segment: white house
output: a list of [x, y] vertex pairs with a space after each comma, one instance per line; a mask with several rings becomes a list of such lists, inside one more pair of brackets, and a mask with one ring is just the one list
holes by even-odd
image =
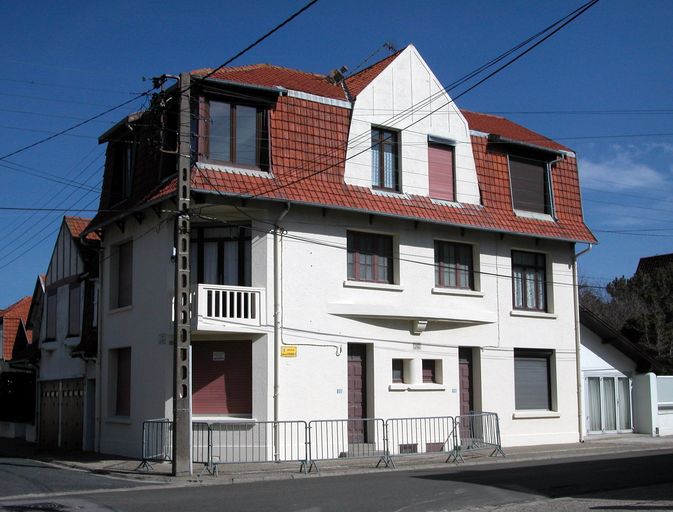
[[655, 375], [660, 369], [657, 362], [600, 318], [587, 309], [580, 306], [581, 332], [581, 361], [583, 389], [584, 432], [589, 435], [613, 434], [634, 432], [656, 436], [673, 434], [673, 376]]
[[96, 423], [96, 386], [97, 316], [96, 309], [99, 237], [95, 232], [79, 237], [90, 220], [77, 217], [64, 217], [52, 254], [44, 282], [44, 299], [40, 306], [43, 311], [31, 310], [31, 324], [33, 328], [33, 341], [38, 343], [40, 351], [38, 377], [38, 440], [42, 446], [78, 450], [94, 450]]
[[[238, 419], [277, 420], [454, 415], [471, 410], [498, 412], [504, 446], [572, 442], [579, 439], [576, 311], [574, 298], [575, 244], [596, 242], [583, 222], [576, 160], [573, 151], [504, 118], [458, 110], [413, 45], [344, 80], [268, 65], [225, 68], [200, 81], [209, 70], [193, 71], [191, 280], [192, 284], [192, 412], [195, 419]], [[100, 451], [139, 456], [142, 421], [172, 416], [175, 181], [176, 100], [173, 89], [151, 109], [123, 120], [100, 138], [109, 145], [100, 211], [87, 230], [102, 232], [100, 343], [101, 397]], [[280, 308], [281, 335], [274, 340], [274, 307]], [[366, 434], [352, 431], [353, 441]]]

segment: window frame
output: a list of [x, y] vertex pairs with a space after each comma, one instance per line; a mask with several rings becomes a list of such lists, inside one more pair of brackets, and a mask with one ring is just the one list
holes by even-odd
[[[215, 284], [224, 285], [224, 274], [225, 242], [237, 242], [238, 271], [237, 269], [238, 284], [230, 286], [251, 286], [252, 272], [252, 238], [250, 225], [244, 224], [211, 224], [193, 226], [191, 232], [193, 236], [190, 240], [190, 251], [192, 284]], [[217, 243], [217, 283], [205, 283], [204, 271], [205, 265], [205, 243]], [[238, 236], [208, 236], [207, 229], [230, 228], [238, 228]]]
[[[456, 187], [457, 183], [456, 174], [456, 141], [445, 141], [436, 137], [428, 136], [428, 185], [429, 195], [431, 198], [443, 201], [457, 202], [457, 194]], [[451, 176], [452, 186], [451, 197], [448, 198], [435, 196], [436, 190], [432, 190], [437, 186], [432, 181], [432, 174], [430, 168], [430, 149], [432, 148], [446, 151], [450, 149], [452, 160]]]
[[[555, 395], [553, 374], [554, 354], [554, 350], [544, 349], [514, 348], [514, 352], [513, 356], [514, 362], [514, 378], [515, 388], [514, 392], [515, 404], [515, 410], [520, 411], [531, 411], [535, 410], [544, 411], [554, 411], [555, 407], [554, 394]], [[531, 360], [544, 360], [546, 363], [546, 384], [547, 388], [546, 399], [546, 407], [529, 407], [519, 402], [517, 390], [517, 382], [521, 382], [517, 377], [517, 359], [522, 360], [526, 359]]]
[[[365, 282], [383, 284], [395, 284], [395, 239], [393, 235], [353, 230], [347, 230], [347, 280], [353, 282]], [[371, 269], [371, 273], [374, 279], [367, 279], [362, 277], [362, 268], [368, 266], [362, 260], [363, 256], [372, 256]], [[386, 260], [386, 280], [378, 279], [379, 271], [382, 264], [382, 260]], [[371, 250], [380, 252], [366, 252], [367, 238], [377, 246]]]
[[[110, 285], [109, 309], [113, 310], [133, 306], [133, 300], [133, 240], [131, 239], [111, 246], [110, 277]], [[122, 251], [129, 250], [128, 259], [128, 268], [122, 273]], [[128, 292], [125, 292], [124, 285], [128, 285]], [[128, 302], [125, 301], [128, 294]], [[124, 282], [121, 281], [123, 276]]]
[[[45, 305], [46, 303], [46, 318], [45, 341], [53, 341], [57, 339], [57, 328], [58, 324], [57, 320], [58, 296], [58, 290], [57, 288], [47, 291]], [[50, 306], [50, 301], [53, 297], [53, 307]]]
[[[547, 282], [547, 255], [544, 253], [512, 249], [511, 254], [512, 294], [512, 306], [514, 310], [540, 312], [549, 312], [549, 296]], [[535, 290], [535, 305], [531, 306], [528, 302], [527, 283], [526, 270], [533, 270]], [[514, 257], [515, 253], [534, 255], [536, 260], [535, 265], [529, 265], [518, 263], [514, 264]], [[515, 268], [522, 269], [521, 276], [521, 306], [517, 306], [516, 295], [516, 286]], [[544, 304], [537, 304], [540, 297], [539, 291], [543, 292]], [[541, 283], [537, 276], [537, 271], [542, 271], [543, 275]]]
[[[81, 290], [82, 292], [81, 282], [73, 283], [69, 286], [68, 295], [68, 337], [81, 336], [82, 310], [81, 308], [82, 304]], [[73, 325], [73, 294], [77, 297], [76, 312], [76, 318], [75, 325]]]
[[[548, 161], [544, 159], [527, 156], [521, 156], [517, 154], [507, 153], [511, 201], [512, 207], [514, 211], [520, 211], [534, 214], [554, 216], [554, 207], [553, 194], [550, 165]], [[512, 177], [512, 161], [516, 162], [541, 164], [543, 168], [543, 191], [544, 195], [543, 199], [544, 211], [541, 212], [526, 206], [517, 205], [517, 201], [515, 198], [515, 192], [514, 183]]]
[[[475, 266], [474, 245], [468, 243], [434, 239], [434, 257], [435, 287], [440, 288], [476, 291]], [[454, 246], [454, 257], [457, 253], [456, 249], [463, 251], [469, 251], [468, 279], [467, 286], [461, 286], [461, 272], [458, 267], [459, 262], [449, 263], [439, 260], [443, 253], [440, 249], [444, 246]], [[455, 278], [456, 286], [452, 286], [446, 283], [444, 268], [449, 267], [449, 270], [452, 264]]]
[[[110, 375], [107, 377], [110, 385], [110, 396], [114, 399], [110, 401], [109, 412], [110, 416], [117, 418], [130, 418], [132, 407], [132, 368], [133, 354], [131, 346], [110, 349]], [[124, 367], [119, 363], [124, 360]], [[120, 371], [123, 368], [127, 373]], [[122, 395], [121, 391], [125, 392]]]
[[[422, 382], [425, 384], [434, 383], [434, 384], [438, 383], [437, 374], [437, 359], [422, 359], [421, 367], [422, 371]], [[429, 377], [426, 377], [426, 372], [428, 373]]]
[[[393, 192], [400, 192], [401, 188], [400, 183], [400, 157], [399, 153], [400, 141], [400, 132], [392, 129], [378, 126], [371, 126], [371, 132], [372, 172], [372, 189]], [[385, 187], [385, 153], [384, 149], [386, 145], [392, 146], [394, 159], [393, 180], [394, 182], [392, 187]], [[375, 159], [374, 150], [378, 146], [379, 157], [378, 155], [378, 168], [375, 168], [374, 163]], [[386, 133], [392, 135], [392, 143], [389, 138], [384, 138]], [[378, 132], [376, 139], [375, 132]]]
[[[401, 384], [405, 383], [405, 360], [400, 358], [393, 358], [391, 364], [392, 373], [391, 376], [391, 380], [393, 384]], [[396, 377], [396, 373], [399, 373], [399, 377]], [[396, 368], [397, 365], [400, 368]]]
[[[270, 148], [269, 109], [265, 106], [251, 102], [241, 101], [225, 98], [215, 98], [208, 96], [201, 96], [199, 100], [198, 113], [198, 160], [202, 162], [231, 166], [237, 168], [270, 172]], [[229, 160], [225, 160], [211, 157], [210, 152], [211, 123], [210, 107], [213, 102], [229, 105]], [[255, 140], [255, 164], [237, 162], [237, 107], [247, 107], [256, 109]]]

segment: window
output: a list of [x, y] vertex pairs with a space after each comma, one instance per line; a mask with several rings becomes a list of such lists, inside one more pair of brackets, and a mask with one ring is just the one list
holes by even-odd
[[194, 414], [209, 415], [238, 415], [248, 417], [252, 416], [252, 341], [200, 341], [192, 344], [193, 386], [192, 402]]
[[394, 280], [393, 253], [393, 236], [350, 231], [347, 234], [347, 263], [349, 280], [375, 282], [392, 284]]
[[217, 227], [193, 227], [191, 231], [191, 244], [190, 248], [191, 278], [192, 284], [213, 284], [237, 286], [251, 286], [251, 229], [246, 226], [219, 226]]
[[547, 163], [543, 161], [510, 156], [509, 161], [513, 209], [544, 214], [551, 214], [551, 201]]
[[55, 289], [47, 292], [47, 317], [46, 340], [55, 340], [57, 333], [57, 290]]
[[399, 190], [398, 165], [398, 133], [396, 132], [379, 128], [373, 128], [371, 133], [372, 139], [372, 186], [379, 189], [397, 191]]
[[392, 383], [404, 383], [404, 359], [392, 359]]
[[546, 311], [547, 307], [546, 292], [546, 259], [544, 254], [524, 252], [520, 251], [512, 251], [513, 300], [513, 305], [515, 309], [540, 311]]
[[244, 167], [268, 170], [269, 163], [267, 111], [259, 106], [239, 104], [205, 99], [201, 101], [200, 112], [201, 121], [199, 125], [199, 147], [200, 159], [213, 162], [229, 163]]
[[435, 241], [435, 286], [440, 287], [470, 289], [474, 290], [473, 255], [473, 249], [471, 245], [467, 244], [439, 241]]
[[114, 147], [113, 168], [111, 194], [111, 203], [115, 204], [129, 197], [132, 191], [133, 174], [135, 162], [135, 144], [126, 142], [118, 142]]
[[78, 336], [80, 333], [80, 327], [81, 323], [80, 318], [80, 286], [78, 282], [77, 284], [71, 285], [69, 289], [69, 306], [68, 329], [68, 336]]
[[455, 163], [455, 148], [451, 145], [429, 142], [428, 147], [429, 192], [432, 198], [450, 201], [455, 201], [455, 177], [454, 173]]
[[132, 305], [133, 254], [133, 242], [130, 241], [125, 243], [112, 247], [111, 271], [110, 306], [113, 309]]
[[422, 361], [422, 383], [437, 383], [436, 370], [436, 360], [424, 359]]
[[551, 363], [553, 352], [548, 350], [514, 349], [515, 393], [515, 406], [517, 410], [535, 409], [540, 410], [552, 410]]
[[113, 395], [111, 402], [111, 414], [115, 416], [130, 417], [131, 405], [131, 347], [116, 349], [110, 350], [110, 390]]

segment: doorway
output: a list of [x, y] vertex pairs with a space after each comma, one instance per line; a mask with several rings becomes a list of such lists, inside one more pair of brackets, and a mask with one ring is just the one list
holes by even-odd
[[459, 377], [460, 415], [464, 415], [474, 410], [474, 397], [473, 374], [474, 373], [472, 348], [459, 347]]
[[628, 432], [632, 431], [630, 381], [627, 377], [586, 377], [587, 412], [587, 432], [591, 434], [600, 433], [607, 433]]
[[367, 398], [366, 394], [367, 386], [366, 377], [367, 369], [366, 360], [367, 346], [364, 344], [348, 344], [348, 420], [348, 438], [349, 444], [361, 443], [365, 443], [367, 436], [366, 421], [356, 421], [366, 418], [367, 404]]

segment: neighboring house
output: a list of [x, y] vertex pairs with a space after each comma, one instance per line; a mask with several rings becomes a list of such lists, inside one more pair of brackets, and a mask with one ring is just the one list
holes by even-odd
[[656, 435], [673, 435], [673, 377], [658, 376], [654, 373], [660, 371], [659, 364], [637, 346], [588, 309], [580, 305], [581, 335], [581, 359], [585, 424], [585, 434], [597, 434], [635, 432]]
[[34, 441], [35, 433], [35, 367], [21, 364], [23, 356], [28, 353], [32, 340], [32, 331], [26, 328], [26, 321], [31, 304], [31, 297], [27, 296], [4, 309], [0, 309], [0, 437], [21, 438]]
[[[193, 71], [193, 138], [191, 258], [192, 302], [192, 410], [194, 419], [239, 419], [278, 420], [456, 415], [473, 409], [498, 412], [504, 446], [572, 442], [579, 438], [574, 295], [575, 244], [596, 242], [583, 220], [576, 155], [566, 147], [503, 118], [458, 110], [414, 47], [409, 47], [340, 82], [315, 74], [265, 64], [221, 69], [206, 81], [197, 80], [210, 70]], [[159, 104], [121, 121], [100, 138], [108, 147], [100, 210], [85, 233], [101, 230], [103, 248], [100, 340], [101, 452], [139, 456], [142, 420], [172, 416], [175, 186], [176, 163], [174, 155], [178, 100], [172, 96], [162, 117]], [[279, 303], [274, 302], [274, 261], [280, 270]], [[278, 307], [283, 335], [274, 340], [274, 307]], [[367, 432], [353, 430], [350, 442], [366, 442]]]
[[642, 273], [646, 273], [651, 272], [657, 269], [673, 265], [673, 253], [668, 254], [658, 255], [640, 258], [636, 272], [636, 274]]
[[97, 305], [98, 247], [101, 239], [94, 233], [79, 237], [90, 220], [76, 217], [64, 217], [52, 254], [44, 282], [44, 298], [42, 308], [35, 308], [31, 313], [31, 321], [41, 353], [39, 365], [39, 443], [44, 446], [78, 450], [95, 448], [96, 389]]

